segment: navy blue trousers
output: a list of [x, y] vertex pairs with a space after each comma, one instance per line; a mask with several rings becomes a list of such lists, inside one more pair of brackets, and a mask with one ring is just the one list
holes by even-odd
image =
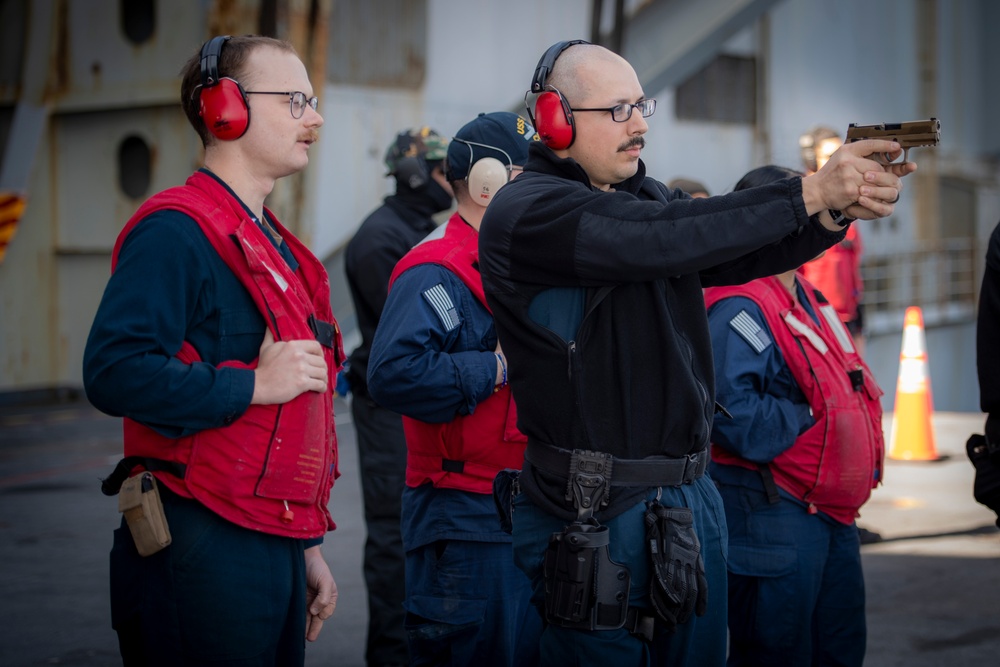
[[728, 666], [779, 665], [787, 667], [862, 667], [866, 642], [865, 597], [857, 525], [843, 525], [808, 512], [804, 507], [786, 498], [770, 505], [764, 492], [741, 486], [720, 484], [729, 526], [729, 604], [730, 654]]
[[124, 666], [155, 666], [298, 667], [304, 664], [306, 583], [303, 540], [273, 536], [245, 529], [220, 518], [196, 501], [182, 499], [160, 485], [164, 508], [173, 542], [159, 553], [146, 557], [139, 556], [125, 521], [116, 529], [110, 559], [110, 576], [112, 624], [117, 633]]
[[478, 542], [454, 540], [441, 540], [406, 553], [406, 625], [411, 655], [411, 666], [490, 667], [531, 667], [538, 664], [538, 639], [541, 628], [541, 618], [530, 602], [531, 586], [524, 574], [514, 566], [510, 542]]
[[[636, 667], [667, 665], [674, 667], [721, 667], [725, 664], [727, 603], [726, 584], [726, 523], [721, 501], [714, 484], [707, 475], [690, 485], [663, 488], [660, 502], [665, 506], [690, 507], [701, 546], [708, 584], [708, 600], [706, 612], [702, 617], [693, 616], [671, 635], [659, 630], [650, 644], [625, 630], [583, 631], [547, 625], [542, 634], [540, 644], [541, 664], [556, 666], [610, 665]], [[544, 607], [543, 557], [552, 533], [562, 531], [567, 522], [541, 511], [523, 493], [514, 499], [513, 527], [515, 562], [531, 578], [533, 585], [533, 601], [541, 611]], [[631, 575], [630, 605], [651, 609], [649, 595], [650, 573], [644, 521], [645, 503], [641, 502], [619, 516], [604, 523], [610, 531], [609, 555], [612, 560], [628, 567]], [[656, 497], [655, 488], [648, 497]]]

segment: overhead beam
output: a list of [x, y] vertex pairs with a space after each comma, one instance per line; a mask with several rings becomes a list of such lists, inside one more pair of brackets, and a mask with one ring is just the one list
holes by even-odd
[[675, 87], [710, 62], [726, 41], [778, 4], [782, 0], [675, 0], [659, 0], [648, 4], [632, 16], [625, 27], [624, 46], [621, 55], [632, 64], [644, 89], [651, 94], [664, 89]]
[[53, 49], [57, 41], [55, 7], [57, 0], [35, 0], [29, 4], [24, 42], [25, 55], [20, 84], [21, 91], [15, 108], [6, 146], [0, 166], [0, 191], [26, 192], [31, 169], [48, 122], [49, 108], [45, 95]]

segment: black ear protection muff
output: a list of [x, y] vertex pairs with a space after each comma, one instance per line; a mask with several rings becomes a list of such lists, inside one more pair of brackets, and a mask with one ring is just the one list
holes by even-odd
[[430, 176], [428, 172], [426, 161], [420, 156], [400, 158], [397, 162], [394, 174], [398, 183], [405, 183], [410, 189], [417, 190], [424, 186], [428, 181]]
[[[479, 205], [485, 207], [489, 204], [498, 189], [509, 182], [513, 169], [513, 161], [509, 154], [499, 147], [460, 139], [456, 137], [453, 141], [465, 144], [469, 147], [470, 152], [468, 173], [465, 178], [471, 198]], [[507, 165], [493, 157], [474, 158], [474, 150], [476, 146], [492, 150], [503, 154], [507, 159]]]
[[205, 43], [202, 48], [200, 57], [201, 85], [195, 90], [199, 95], [199, 112], [209, 132], [218, 139], [227, 141], [238, 139], [247, 131], [250, 120], [250, 112], [246, 94], [242, 87], [235, 79], [219, 76], [218, 65], [223, 46], [230, 36], [217, 36]]
[[395, 145], [389, 152], [400, 156], [395, 159], [391, 174], [396, 178], [397, 183], [406, 184], [410, 189], [417, 190], [429, 182], [430, 176], [426, 160], [421, 155], [405, 155], [410, 151], [411, 143], [411, 135], [406, 132], [402, 132], [397, 135]]
[[[584, 40], [570, 40], [556, 43], [547, 49], [537, 64], [530, 87], [525, 96], [525, 103], [528, 115], [542, 142], [547, 146], [555, 150], [569, 148], [575, 140], [575, 123], [570, 105], [561, 92], [545, 83], [553, 68], [556, 60], [563, 51], [573, 45], [590, 43]], [[533, 114], [528, 98], [531, 95], [536, 95]]]

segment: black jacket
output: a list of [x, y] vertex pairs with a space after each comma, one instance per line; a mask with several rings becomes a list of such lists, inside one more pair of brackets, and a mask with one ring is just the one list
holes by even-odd
[[976, 361], [980, 391], [980, 408], [989, 415], [986, 430], [991, 442], [1000, 443], [1000, 354], [996, 343], [1000, 340], [1000, 223], [991, 234], [986, 255], [986, 265], [981, 287], [977, 320], [977, 352]]
[[349, 355], [350, 365], [348, 375], [355, 396], [367, 396], [367, 370], [372, 340], [387, 297], [389, 277], [397, 262], [417, 243], [435, 229], [436, 224], [432, 217], [440, 208], [420, 192], [399, 188], [397, 194], [387, 197], [383, 205], [371, 213], [363, 222], [345, 250], [345, 270], [362, 340], [361, 344]]
[[[562, 160], [540, 143], [531, 146], [524, 173], [499, 191], [486, 212], [480, 232], [480, 265], [487, 297], [508, 362], [509, 376], [518, 410], [518, 426], [532, 441], [570, 449], [592, 449], [635, 460], [652, 456], [681, 457], [708, 447], [714, 408], [713, 364], [702, 286], [741, 283], [798, 266], [843, 238], [845, 232], [830, 232], [806, 215], [798, 178], [719, 197], [694, 200], [647, 177], [641, 161], [636, 175], [606, 193], [593, 188], [581, 166], [571, 159]], [[571, 517], [570, 507], [564, 500], [566, 477], [550, 477], [526, 465], [522, 484], [534, 501], [554, 513]], [[610, 518], [633, 505], [644, 489], [616, 488], [602, 518]]]

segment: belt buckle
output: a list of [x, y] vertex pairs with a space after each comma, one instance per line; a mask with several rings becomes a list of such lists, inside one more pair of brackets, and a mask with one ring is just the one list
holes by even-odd
[[598, 509], [608, 504], [610, 493], [613, 458], [610, 454], [589, 450], [574, 449], [570, 458], [566, 494], [566, 502], [572, 502], [578, 514], [578, 520], [589, 518]]
[[692, 454], [685, 455], [685, 465], [683, 473], [683, 484], [691, 484], [701, 476], [703, 459], [702, 452]]

